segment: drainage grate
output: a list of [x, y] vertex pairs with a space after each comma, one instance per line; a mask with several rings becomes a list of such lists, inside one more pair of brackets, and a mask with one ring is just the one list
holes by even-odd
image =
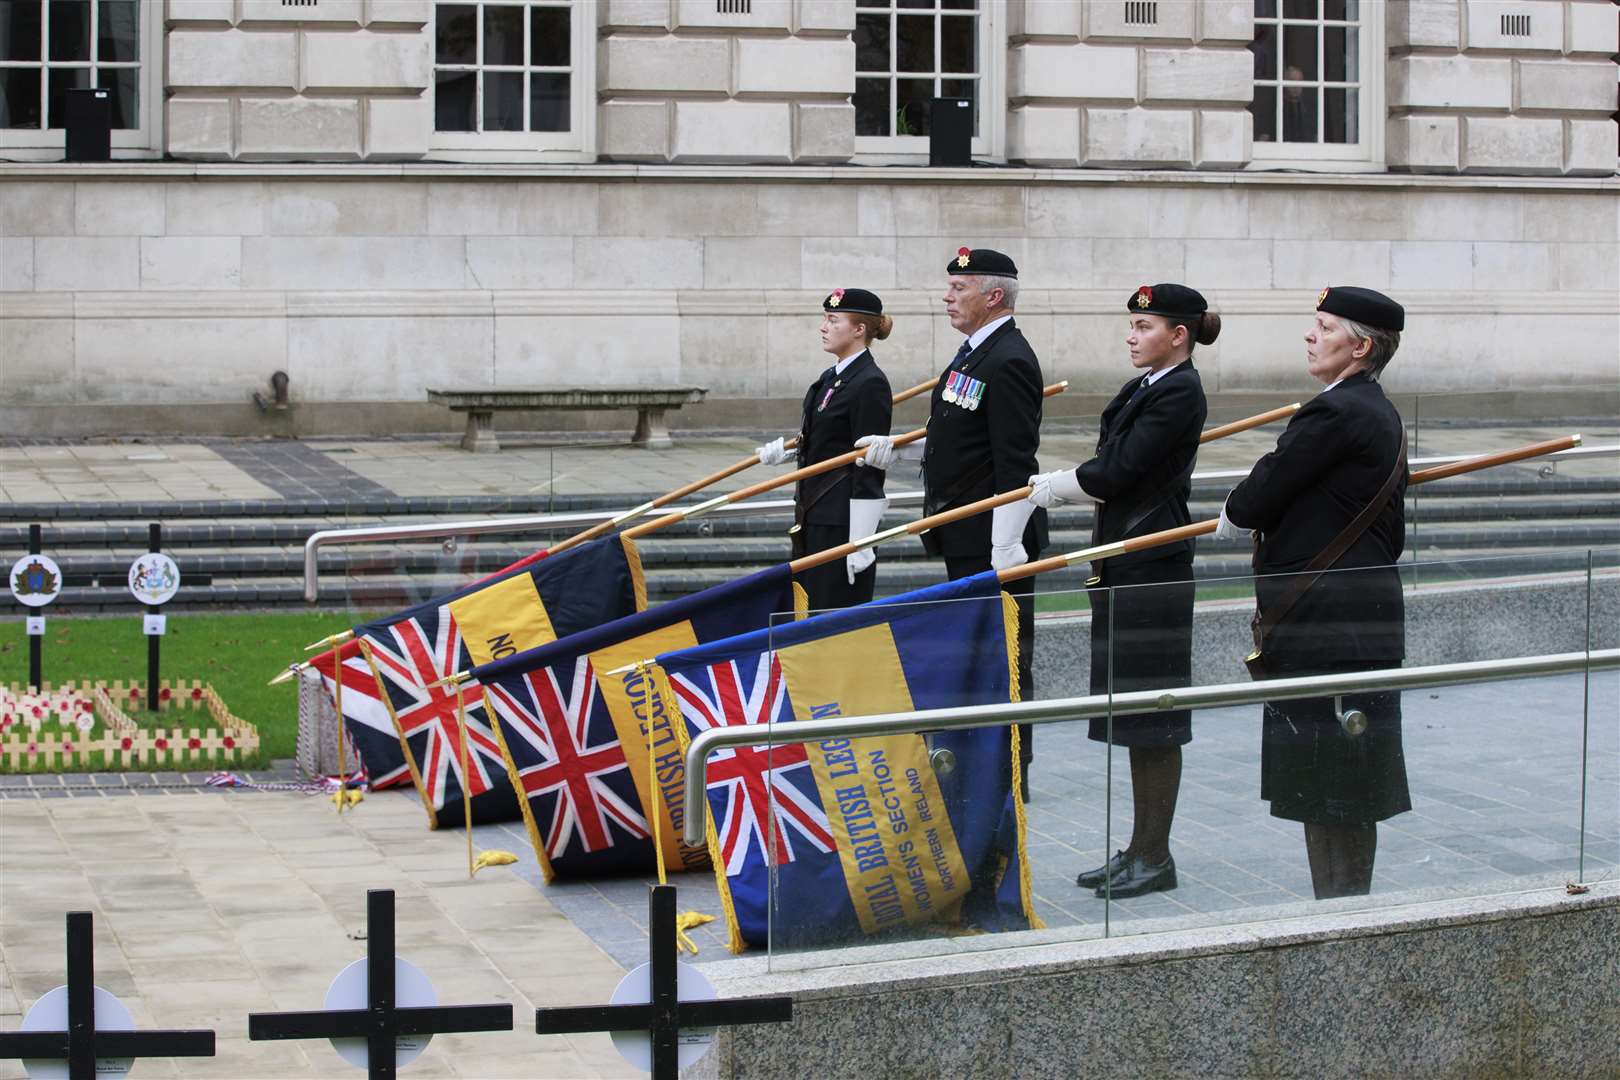
[[740, 14], [744, 15], [751, 14], [751, 0], [716, 0], [716, 13], [721, 14]]
[[1125, 7], [1125, 24], [1130, 25], [1157, 25], [1157, 0], [1126, 0]]
[[1531, 36], [1531, 16], [1527, 14], [1502, 14], [1500, 18], [1500, 33], [1504, 36]]

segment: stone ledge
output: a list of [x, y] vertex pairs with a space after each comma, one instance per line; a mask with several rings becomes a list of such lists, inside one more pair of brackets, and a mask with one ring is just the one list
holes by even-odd
[[[370, 290], [311, 292], [265, 290], [54, 292], [0, 292], [0, 320], [87, 318], [162, 319], [189, 318], [353, 318], [494, 317], [566, 315], [575, 317], [732, 315], [802, 317], [816, 309], [823, 294], [818, 290], [733, 291], [729, 290]], [[1399, 291], [1403, 305], [1414, 315], [1520, 314], [1550, 316], [1612, 313], [1614, 295], [1606, 290], [1492, 291]], [[1021, 295], [1019, 315], [1115, 315], [1120, 307], [1118, 289], [1048, 290], [1026, 288]], [[1208, 290], [1212, 305], [1223, 315], [1296, 315], [1311, 309], [1316, 289]], [[886, 290], [885, 309], [899, 316], [934, 316], [939, 302], [930, 290]]]
[[49, 180], [264, 179], [404, 179], [413, 181], [547, 179], [562, 181], [625, 181], [825, 183], [903, 185], [920, 183], [1014, 185], [1033, 184], [1262, 187], [1398, 190], [1526, 190], [1620, 192], [1620, 176], [1582, 177], [1534, 176], [1433, 176], [1396, 173], [1290, 173], [1265, 170], [1197, 171], [1158, 169], [1122, 169], [1038, 168], [989, 164], [972, 168], [933, 168], [914, 166], [782, 166], [630, 164], [529, 165], [418, 162], [404, 163], [149, 162], [119, 161], [103, 164], [0, 162], [0, 182]]

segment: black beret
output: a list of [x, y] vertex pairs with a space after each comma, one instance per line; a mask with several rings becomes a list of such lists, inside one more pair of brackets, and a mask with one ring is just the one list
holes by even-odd
[[866, 290], [855, 288], [837, 288], [823, 300], [824, 311], [833, 312], [882, 315], [882, 301], [876, 294]]
[[1127, 310], [1133, 313], [1145, 313], [1173, 317], [1189, 317], [1202, 315], [1208, 308], [1206, 300], [1198, 291], [1183, 285], [1171, 283], [1140, 286], [1127, 300]]
[[1339, 286], [1324, 288], [1318, 297], [1316, 309], [1340, 316], [1365, 325], [1398, 332], [1404, 330], [1404, 307], [1383, 294], [1367, 288]]
[[1017, 268], [1012, 259], [1003, 253], [989, 249], [972, 249], [964, 247], [958, 249], [957, 255], [947, 265], [947, 273], [954, 275], [985, 275], [1017, 278]]

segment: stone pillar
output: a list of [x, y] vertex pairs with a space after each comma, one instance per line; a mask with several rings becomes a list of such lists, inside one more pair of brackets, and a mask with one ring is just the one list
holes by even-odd
[[1053, 3], [1048, 0], [1009, 0], [1008, 103], [1008, 159], [1047, 166], [1241, 167], [1251, 157], [1252, 121], [1246, 109], [1252, 95], [1252, 58], [1246, 46], [1253, 36], [1252, 3], [1205, 0], [1130, 4], [1120, 0]]
[[426, 93], [432, 69], [432, 0], [326, 0], [316, 5], [284, 5], [278, 0], [168, 0], [167, 149], [174, 157], [197, 160], [410, 160], [425, 156], [432, 127], [431, 104]]
[[1389, 37], [1387, 158], [1390, 169], [1411, 172], [1600, 175], [1614, 172], [1616, 161], [1616, 74], [1611, 55], [1616, 51], [1617, 9], [1609, 0], [1390, 0], [1387, 29]]

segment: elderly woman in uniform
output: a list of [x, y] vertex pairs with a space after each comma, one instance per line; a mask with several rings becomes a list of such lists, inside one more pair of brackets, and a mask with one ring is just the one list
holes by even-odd
[[[869, 349], [872, 342], [888, 338], [893, 321], [883, 313], [879, 296], [864, 289], [838, 288], [824, 298], [820, 333], [823, 351], [835, 357], [837, 362], [822, 373], [805, 394], [797, 453], [799, 468], [850, 452], [859, 437], [889, 432], [892, 412], [892, 389]], [[797, 483], [795, 494], [794, 558], [814, 553], [874, 534], [886, 507], [883, 469], [846, 466]], [[872, 600], [875, 583], [875, 552], [869, 548], [798, 575], [812, 611], [857, 605]], [[789, 459], [782, 437], [757, 449], [761, 463], [774, 466]]]
[[[1247, 661], [1256, 679], [1399, 667], [1404, 656], [1404, 605], [1397, 563], [1405, 547], [1404, 496], [1408, 474], [1404, 423], [1377, 381], [1398, 348], [1405, 310], [1373, 289], [1339, 286], [1322, 290], [1313, 323], [1304, 338], [1308, 371], [1326, 388], [1294, 416], [1273, 451], [1260, 460], [1226, 500], [1217, 537], [1255, 536], [1255, 651]], [[1400, 692], [1379, 692], [1331, 698], [1288, 700], [1264, 705], [1260, 792], [1274, 816], [1302, 822], [1314, 891], [1318, 899], [1370, 892], [1379, 822], [1411, 808], [1402, 745]], [[1340, 716], [1355, 708], [1366, 714], [1366, 730], [1352, 735]]]
[[[1096, 501], [1093, 544], [1109, 543], [1189, 524], [1190, 480], [1207, 412], [1206, 399], [1192, 357], [1195, 344], [1212, 344], [1220, 332], [1220, 320], [1199, 292], [1182, 284], [1143, 285], [1127, 299], [1129, 357], [1138, 374], [1125, 384], [1102, 413], [1096, 454], [1078, 467], [1030, 477], [1032, 502], [1044, 508], [1058, 502]], [[1192, 564], [1195, 544], [1190, 540], [1101, 561], [1092, 585], [1090, 692], [1094, 694], [1184, 686], [1190, 684], [1194, 593]], [[1130, 843], [1101, 866], [1077, 875], [1078, 886], [1096, 889], [1096, 896], [1128, 897], [1177, 887], [1176, 872], [1168, 841], [1180, 787], [1183, 745], [1192, 739], [1189, 710], [1114, 719], [1111, 743], [1129, 747], [1134, 813]], [[1093, 718], [1088, 737], [1101, 742], [1110, 739], [1106, 722]]]

